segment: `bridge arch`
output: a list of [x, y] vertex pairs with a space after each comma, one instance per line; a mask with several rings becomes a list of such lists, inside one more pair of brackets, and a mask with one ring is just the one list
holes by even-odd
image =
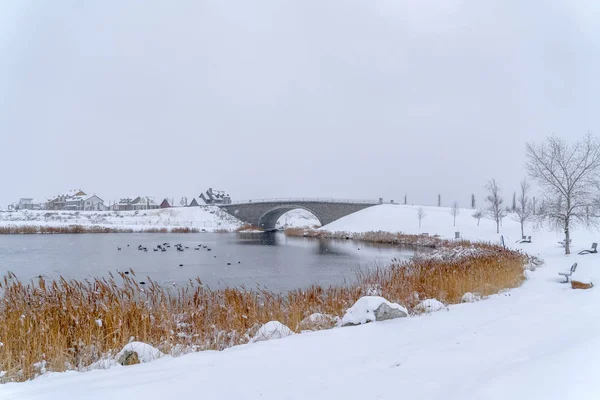
[[293, 210], [300, 209], [307, 211], [316, 217], [321, 225], [324, 225], [323, 220], [319, 214], [314, 210], [310, 209], [310, 207], [292, 204], [288, 204], [284, 205], [280, 205], [276, 206], [265, 212], [261, 215], [257, 226], [267, 231], [276, 229], [276, 224], [280, 217], [286, 213]]
[[278, 219], [286, 212], [295, 209], [303, 209], [314, 215], [318, 219], [322, 226], [324, 226], [340, 218], [353, 213], [378, 204], [377, 202], [365, 201], [357, 201], [325, 200], [319, 199], [315, 200], [305, 199], [275, 199], [271, 200], [247, 201], [218, 205], [222, 210], [244, 222], [261, 228], [265, 230], [274, 230]]

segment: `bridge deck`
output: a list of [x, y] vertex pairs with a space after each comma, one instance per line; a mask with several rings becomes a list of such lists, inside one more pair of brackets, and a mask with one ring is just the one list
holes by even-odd
[[236, 205], [245, 204], [268, 203], [296, 203], [300, 202], [305, 203], [325, 203], [348, 204], [368, 204], [375, 205], [379, 204], [379, 200], [361, 200], [343, 199], [321, 198], [272, 198], [268, 199], [258, 199], [237, 201], [233, 201], [227, 204], [217, 204], [220, 206]]

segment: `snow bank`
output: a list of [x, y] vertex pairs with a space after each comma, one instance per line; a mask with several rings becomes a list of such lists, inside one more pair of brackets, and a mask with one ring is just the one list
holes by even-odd
[[293, 335], [294, 333], [288, 327], [281, 323], [277, 321], [270, 321], [262, 326], [251, 340], [252, 343], [263, 341], [274, 340]]
[[381, 321], [387, 319], [406, 317], [408, 316], [408, 311], [399, 304], [390, 302], [384, 298], [379, 296], [364, 296], [359, 299], [352, 307], [348, 309], [343, 317], [341, 322], [343, 326], [354, 325], [358, 325], [376, 321]]

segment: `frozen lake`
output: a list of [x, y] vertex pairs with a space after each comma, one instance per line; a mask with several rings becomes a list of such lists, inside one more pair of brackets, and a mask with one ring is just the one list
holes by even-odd
[[[413, 249], [336, 240], [323, 240], [287, 237], [281, 233], [261, 234], [160, 234], [135, 233], [129, 234], [27, 235], [2, 235], [0, 242], [0, 276], [9, 271], [14, 272], [21, 281], [28, 281], [41, 275], [48, 279], [60, 277], [82, 279], [106, 276], [111, 272], [133, 269], [138, 281], [146, 281], [148, 277], [161, 284], [184, 283], [197, 277], [205, 284], [214, 289], [228, 286], [265, 287], [276, 292], [306, 287], [314, 283], [324, 286], [337, 285], [354, 280], [357, 269], [389, 264], [391, 258], [406, 259], [415, 254]], [[166, 252], [152, 251], [156, 246], [168, 242], [171, 246]], [[181, 252], [174, 248], [177, 243], [190, 247]], [[147, 252], [137, 250], [138, 244], [147, 247]], [[205, 245], [212, 250], [203, 249], [195, 250], [200, 245]]]

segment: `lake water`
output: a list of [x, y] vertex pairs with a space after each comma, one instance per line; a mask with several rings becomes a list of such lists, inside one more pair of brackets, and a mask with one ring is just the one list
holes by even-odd
[[[136, 233], [130, 234], [24, 235], [0, 235], [0, 276], [4, 276], [8, 271], [14, 272], [21, 281], [28, 281], [41, 275], [49, 279], [60, 277], [80, 279], [108, 276], [109, 272], [123, 271], [133, 268], [137, 281], [146, 281], [147, 277], [162, 284], [187, 283], [189, 279], [199, 277], [203, 283], [214, 289], [242, 285], [250, 288], [265, 287], [273, 291], [283, 291], [307, 287], [314, 283], [324, 286], [335, 285], [353, 281], [357, 270], [388, 264], [392, 258], [409, 259], [414, 253], [413, 249], [338, 240], [324, 240], [287, 237], [281, 233], [261, 234], [153, 234]], [[156, 246], [167, 242], [172, 245], [166, 252], [152, 251]], [[181, 252], [174, 248], [177, 243], [190, 247]], [[138, 244], [147, 247], [147, 252], [137, 250]], [[212, 250], [203, 249], [195, 250], [198, 245], [205, 245]]]

